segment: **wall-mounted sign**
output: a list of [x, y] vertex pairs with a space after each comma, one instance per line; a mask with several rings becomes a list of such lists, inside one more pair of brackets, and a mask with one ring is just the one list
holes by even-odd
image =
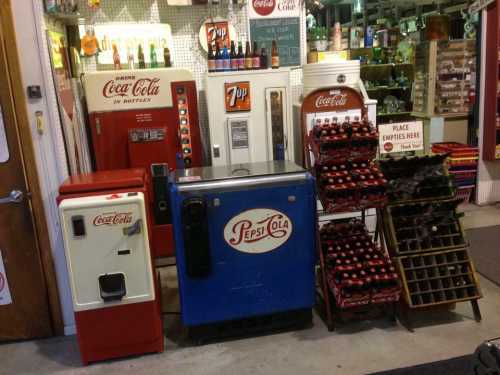
[[[142, 108], [159, 108], [170, 107], [173, 105], [171, 83], [173, 77], [179, 81], [185, 81], [192, 80], [192, 75], [187, 69], [167, 68], [163, 69], [143, 69], [132, 71], [127, 71], [123, 70], [95, 72], [90, 74], [86, 74], [83, 79], [85, 89], [87, 93], [94, 93], [91, 95], [87, 95], [87, 105], [90, 112], [109, 111], [137, 109]], [[140, 121], [145, 123], [148, 119], [144, 116]]]
[[225, 93], [225, 106], [226, 112], [251, 111], [250, 85], [249, 80], [244, 82], [237, 82], [225, 83], [224, 87]]
[[300, 12], [302, 7], [304, 3], [299, 0], [248, 0], [248, 14], [250, 19], [263, 18], [275, 18], [296, 17], [300, 17]]
[[228, 245], [239, 251], [252, 254], [256, 254], [268, 252], [276, 249], [288, 241], [293, 231], [293, 227], [292, 222], [288, 216], [282, 212], [273, 209], [263, 208], [246, 210], [235, 216], [228, 221], [224, 228], [224, 238]]
[[6, 274], [1, 251], [0, 249], [0, 305], [7, 305], [12, 303], [12, 300]]
[[250, 19], [249, 23], [250, 27], [250, 39], [257, 42], [258, 46], [264, 45], [268, 51], [271, 51], [273, 39], [277, 42], [278, 50], [280, 61], [280, 66], [296, 66], [301, 65], [300, 28], [300, 18], [268, 18]]
[[405, 122], [385, 124], [378, 124], [379, 136], [380, 153], [383, 154], [424, 150], [423, 137], [423, 125], [422, 121], [408, 121], [410, 122]]
[[225, 43], [228, 48], [230, 47], [230, 40], [238, 40], [236, 31], [233, 25], [226, 19], [218, 17], [214, 18], [210, 17], [211, 18], [206, 19], [201, 26], [199, 33], [199, 40], [202, 47], [205, 51], [208, 51], [208, 45], [211, 45], [214, 50], [217, 43], [220, 47]]
[[[173, 47], [173, 39], [170, 25], [162, 23], [152, 24], [131, 24], [125, 23], [121, 24], [113, 23], [108, 24], [97, 24], [91, 27], [83, 25], [79, 26], [80, 37], [84, 38], [92, 27], [100, 49], [98, 56], [98, 64], [113, 64], [113, 45], [116, 45], [119, 53], [121, 64], [126, 65], [128, 61], [129, 54], [133, 56], [135, 64], [138, 65], [138, 47], [141, 45], [143, 52], [145, 63], [149, 65], [151, 58], [151, 45], [153, 45], [158, 63], [164, 63], [164, 56], [163, 49], [168, 47], [171, 54], [175, 54]], [[175, 55], [172, 60], [175, 62]]]

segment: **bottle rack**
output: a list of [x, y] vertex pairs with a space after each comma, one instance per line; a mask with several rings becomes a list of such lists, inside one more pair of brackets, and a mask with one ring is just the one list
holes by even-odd
[[364, 223], [358, 219], [343, 219], [336, 221], [331, 221], [320, 228], [321, 249], [326, 260], [326, 271], [327, 283], [335, 298], [336, 305], [342, 309], [380, 303], [398, 302], [401, 291], [401, 286], [398, 275], [390, 260], [384, 251], [375, 244]]
[[[412, 195], [408, 195], [409, 199], [389, 203], [383, 210], [382, 219], [383, 232], [389, 251], [402, 279], [403, 289], [403, 300], [406, 304], [401, 306], [402, 320], [408, 330], [412, 330], [410, 311], [441, 305], [448, 305], [470, 300], [476, 321], [481, 321], [481, 316], [477, 300], [482, 297], [473, 264], [469, 256], [464, 232], [459, 219], [461, 215], [457, 214], [456, 207], [460, 202], [451, 196], [443, 197], [440, 189], [436, 189], [434, 198], [428, 196], [425, 200], [411, 199]], [[398, 159], [385, 166], [384, 171], [390, 176], [398, 176], [397, 170], [407, 165], [409, 159]], [[391, 184], [405, 190], [405, 186], [396, 180], [390, 180]], [[420, 162], [421, 158], [412, 158], [414, 165], [428, 165]], [[441, 157], [442, 169], [445, 170], [444, 163], [445, 155]], [[392, 197], [401, 197], [396, 190]], [[414, 173], [418, 176], [418, 168], [414, 168]]]
[[[301, 111], [302, 127], [302, 138], [304, 142], [304, 155], [305, 165], [316, 178], [319, 198], [324, 211], [318, 211], [318, 222], [331, 220], [331, 214], [361, 212], [364, 233], [365, 209], [383, 207], [387, 202], [385, 191], [387, 182], [374, 159], [378, 145], [378, 132], [366, 119], [366, 109], [361, 95], [355, 89], [345, 86], [337, 86], [315, 90], [304, 98]], [[364, 308], [360, 312], [364, 314], [375, 306], [391, 304], [393, 313], [400, 294], [399, 282], [392, 288], [374, 288], [372, 283], [368, 283], [363, 293], [354, 293], [348, 296], [342, 294], [342, 288], [335, 281], [336, 269], [328, 266], [326, 257], [334, 255], [328, 249], [328, 243], [332, 243], [332, 238], [321, 241], [320, 227], [318, 225], [318, 240], [319, 268], [317, 298], [318, 311], [330, 331], [334, 330], [334, 315], [339, 316], [347, 312], [357, 313], [359, 308]], [[382, 264], [390, 264], [384, 247], [376, 249]], [[377, 223], [374, 239], [369, 242], [375, 244], [379, 236]], [[325, 122], [317, 123], [319, 117], [329, 120], [326, 127]], [[361, 123], [348, 121], [357, 117], [363, 119]], [[361, 270], [369, 265], [366, 260], [361, 263]], [[346, 225], [335, 221], [326, 225]]]
[[398, 266], [401, 271], [401, 276], [404, 284], [406, 303], [411, 307], [425, 307], [438, 304], [446, 304], [466, 301], [470, 299], [479, 299], [481, 295], [476, 277], [474, 266], [470, 259], [466, 249], [457, 249], [442, 252], [430, 253], [423, 255], [415, 255], [400, 257], [396, 260]]
[[380, 161], [380, 167], [386, 178], [390, 182], [388, 185], [388, 198], [391, 203], [404, 202], [410, 200], [425, 200], [448, 199], [453, 197], [456, 191], [453, 179], [449, 174], [447, 168], [443, 165], [448, 155], [442, 154], [438, 155], [419, 157], [406, 157], [399, 159], [388, 158]]
[[386, 239], [391, 252], [397, 256], [418, 252], [441, 251], [459, 247], [463, 247], [467, 245], [465, 240], [464, 233], [459, 219], [460, 215], [456, 213], [456, 207], [459, 202], [455, 200], [446, 200], [442, 201], [412, 202], [387, 206], [384, 210], [384, 215], [387, 228]]

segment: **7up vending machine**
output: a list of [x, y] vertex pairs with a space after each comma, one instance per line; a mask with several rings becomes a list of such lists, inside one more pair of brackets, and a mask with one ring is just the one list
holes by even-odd
[[182, 316], [183, 324], [195, 330], [230, 322], [233, 326], [259, 328], [307, 321], [311, 321], [311, 309], [315, 301], [314, 269], [316, 257], [315, 211], [316, 203], [313, 178], [307, 171], [289, 161], [270, 161], [232, 166], [206, 167], [175, 171], [170, 180], [170, 194], [172, 209]]

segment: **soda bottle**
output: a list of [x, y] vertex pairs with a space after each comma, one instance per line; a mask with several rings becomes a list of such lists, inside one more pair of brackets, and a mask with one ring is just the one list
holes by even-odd
[[275, 40], [272, 41], [271, 61], [272, 68], [275, 69], [279, 68], [280, 64], [278, 51], [277, 44]]
[[260, 69], [260, 57], [258, 53], [257, 42], [254, 41], [253, 46], [252, 64], [252, 68], [255, 69]]
[[112, 46], [113, 52], [113, 59], [114, 69], [116, 70], [120, 70], [121, 68], [120, 56], [116, 45], [117, 44], [113, 44]]
[[138, 46], [138, 59], [139, 69], [143, 69], [146, 68], [142, 46], [140, 43]]
[[171, 57], [170, 52], [168, 47], [164, 47], [163, 49], [164, 63], [165, 67], [171, 67]]
[[158, 66], [157, 56], [156, 54], [155, 47], [153, 43], [151, 43], [150, 46], [150, 67], [153, 68], [157, 68]]
[[238, 58], [236, 50], [234, 41], [231, 41], [230, 56], [230, 70], [234, 71], [238, 70]]
[[132, 70], [133, 69], [135, 68], [135, 64], [133, 51], [132, 50], [129, 45], [129, 47], [127, 47], [127, 57], [128, 69]]
[[208, 72], [212, 72], [216, 71], [216, 62], [213, 49], [211, 44], [210, 43], [208, 47], [207, 62], [208, 67]]
[[224, 42], [223, 47], [222, 53], [223, 69], [224, 71], [228, 71], [231, 70], [230, 57], [228, 49], [225, 43]]
[[248, 41], [246, 42], [245, 59], [245, 69], [249, 70], [252, 69], [253, 63], [251, 51], [250, 46], [250, 42]]
[[219, 44], [216, 44], [215, 59], [216, 71], [219, 72], [223, 71], [223, 65], [222, 52], [220, 49]]
[[237, 60], [238, 62], [238, 70], [244, 70], [245, 68], [245, 57], [243, 51], [242, 43], [240, 42], [239, 41], [238, 46]]
[[268, 60], [266, 48], [264, 46], [261, 48], [260, 61], [260, 65], [261, 69], [267, 69], [268, 67]]

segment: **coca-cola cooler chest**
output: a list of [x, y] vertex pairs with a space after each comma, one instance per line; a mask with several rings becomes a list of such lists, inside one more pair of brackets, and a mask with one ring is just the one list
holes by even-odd
[[163, 332], [158, 288], [154, 274], [149, 240], [148, 225], [146, 174], [142, 169], [108, 171], [70, 177], [60, 188], [59, 205], [60, 218], [73, 303], [78, 340], [83, 363], [137, 354], [163, 351]]
[[316, 255], [315, 214], [316, 202], [313, 177], [299, 166], [287, 161], [273, 161], [229, 166], [196, 168], [175, 171], [171, 178], [171, 200], [174, 214], [173, 218], [182, 318], [183, 323], [189, 327], [200, 327], [216, 323], [258, 317], [266, 317], [285, 312], [297, 311], [310, 313], [315, 300], [314, 269]]
[[141, 167], [147, 170], [152, 189], [149, 203], [153, 212], [152, 240], [153, 244], [152, 251], [155, 256], [173, 255], [173, 243], [166, 187], [169, 172], [177, 168], [186, 168], [202, 165], [202, 150], [198, 120], [196, 84], [191, 72], [185, 69], [169, 68], [156, 69], [128, 70], [95, 72], [85, 74], [83, 80], [86, 96], [95, 162], [97, 171]]

